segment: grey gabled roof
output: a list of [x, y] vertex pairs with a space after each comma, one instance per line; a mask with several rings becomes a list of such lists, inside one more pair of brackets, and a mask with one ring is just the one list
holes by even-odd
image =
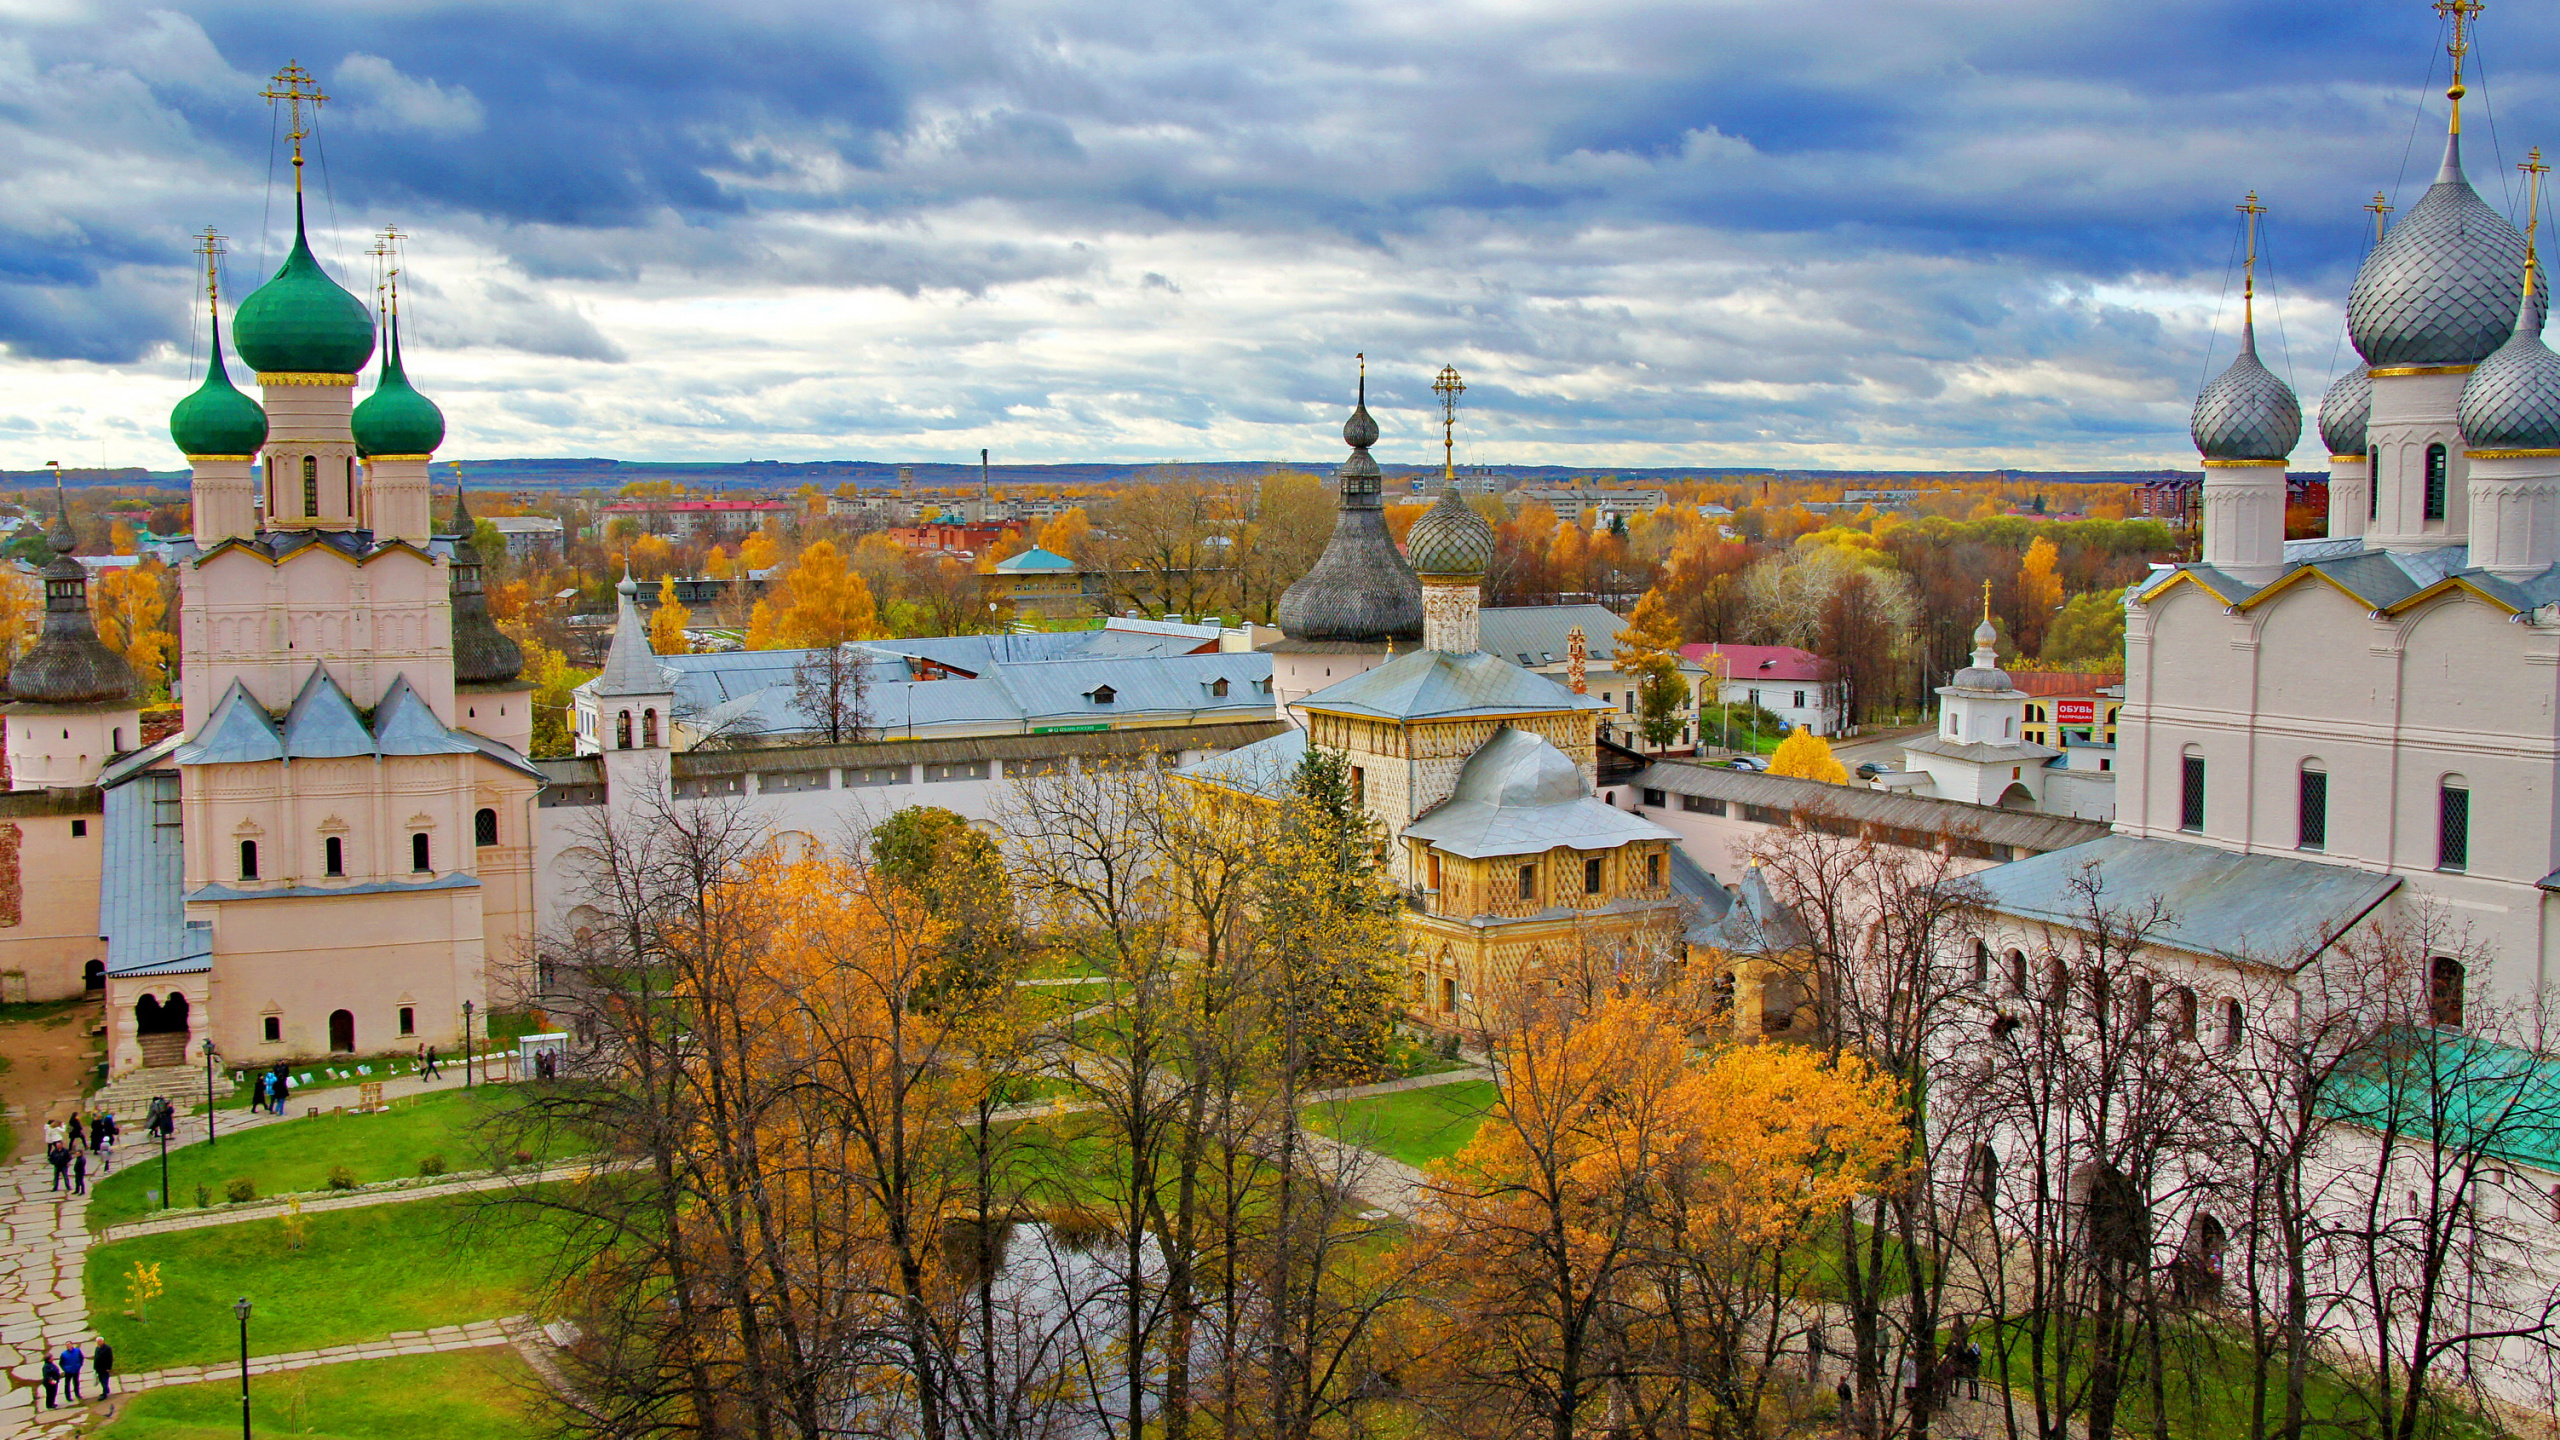
[[378, 754], [387, 755], [474, 754], [479, 748], [446, 727], [423, 698], [409, 684], [404, 676], [396, 676], [376, 709], [372, 742]]
[[1726, 913], [1714, 922], [1689, 928], [1690, 942], [1736, 955], [1766, 956], [1802, 946], [1809, 937], [1805, 926], [1769, 889], [1762, 869], [1755, 863], [1747, 867], [1732, 896]]
[[1950, 835], [1960, 832], [1974, 841], [2042, 852], [2078, 845], [2108, 833], [2104, 822], [2069, 816], [2009, 810], [1938, 797], [1926, 797], [1756, 772], [1731, 770], [1685, 761], [1656, 761], [1625, 782], [1643, 788], [1788, 812], [1799, 808], [1816, 809], [1850, 820], [1878, 825], [1913, 834]]
[[2152, 943], [2183, 952], [2290, 967], [2318, 953], [2399, 887], [2400, 877], [2278, 855], [2242, 854], [2196, 843], [2112, 835], [1980, 872], [1968, 878], [1985, 910], [2070, 927], [2082, 919], [2085, 902], [2073, 886], [2085, 874], [2101, 882], [2100, 904], [2140, 915], [2156, 901], [2167, 918], [2152, 933]]
[[1962, 761], [1987, 764], [2042, 763], [2063, 754], [2059, 749], [2027, 741], [1981, 742], [1951, 741], [1940, 735], [1924, 734], [1896, 742], [1901, 749]]
[[1451, 797], [1405, 827], [1403, 838], [1427, 841], [1438, 848], [1467, 858], [1535, 854], [1559, 847], [1587, 850], [1612, 849], [1638, 841], [1675, 838], [1669, 830], [1593, 797], [1573, 761], [1544, 738], [1507, 726], [1501, 728], [1465, 763]]
[[1732, 894], [1691, 856], [1685, 846], [1675, 845], [1671, 852], [1669, 887], [1682, 904], [1688, 941], [1695, 943], [1729, 912], [1733, 904]]
[[584, 686], [598, 696], [666, 694], [674, 689], [674, 676], [651, 651], [647, 633], [648, 623], [635, 604], [636, 585], [627, 575], [618, 585], [617, 622], [602, 671]]
[[208, 883], [185, 895], [188, 903], [238, 902], [290, 898], [323, 898], [363, 894], [418, 893], [482, 888], [477, 877], [457, 872], [422, 881], [408, 882], [393, 880], [361, 882], [342, 886], [317, 886], [301, 885], [248, 889], [221, 883]]
[[147, 747], [124, 755], [102, 769], [97, 782], [101, 789], [114, 787], [168, 759], [186, 743], [186, 737], [180, 734], [171, 734]]
[[1260, 741], [1198, 760], [1177, 772], [1186, 778], [1268, 800], [1278, 801], [1286, 794], [1307, 753], [1308, 737], [1304, 729], [1294, 726]]
[[183, 765], [261, 762], [282, 759], [286, 753], [284, 742], [267, 712], [236, 679], [220, 700], [199, 735], [176, 749], [176, 760]]
[[[1568, 656], [1568, 632], [1577, 624], [1584, 630], [1589, 664], [1604, 667], [1614, 661], [1616, 636], [1628, 622], [1602, 604], [1486, 607], [1478, 611], [1481, 649], [1528, 666], [1565, 663]], [[1682, 661], [1684, 668], [1695, 668], [1694, 662]]]
[[1551, 678], [1523, 669], [1511, 660], [1479, 651], [1463, 655], [1421, 649], [1341, 681], [1295, 703], [1309, 710], [1386, 719], [1462, 718], [1471, 715], [1507, 715], [1609, 709], [1597, 696], [1576, 695]]
[[375, 744], [355, 706], [327, 673], [325, 665], [315, 666], [287, 712], [283, 729], [284, 752], [291, 758], [341, 758], [374, 754]]

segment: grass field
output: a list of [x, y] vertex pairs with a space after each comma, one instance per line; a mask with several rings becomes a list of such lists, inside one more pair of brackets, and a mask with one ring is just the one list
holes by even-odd
[[[488, 1114], [499, 1091], [457, 1089], [397, 1101], [388, 1113], [331, 1115], [291, 1119], [217, 1139], [215, 1146], [187, 1145], [169, 1153], [169, 1183], [176, 1207], [193, 1207], [198, 1185], [208, 1187], [216, 1204], [223, 1202], [223, 1184], [236, 1176], [252, 1179], [260, 1197], [325, 1190], [330, 1168], [344, 1164], [359, 1184], [417, 1175], [421, 1158], [440, 1153], [449, 1172], [486, 1168], [490, 1161], [472, 1132], [473, 1121]], [[161, 1207], [150, 1195], [161, 1186], [157, 1147], [130, 1135], [119, 1148], [117, 1171], [103, 1179], [93, 1179], [88, 1221], [91, 1230], [151, 1215]]]
[[[406, 1053], [380, 1056], [338, 1057], [328, 1062], [307, 1063], [291, 1072], [295, 1078], [287, 1102], [288, 1113], [298, 1114], [309, 1104], [327, 1108], [355, 1103], [355, 1088], [366, 1082], [413, 1076], [420, 1069], [414, 1057]], [[216, 1071], [218, 1106], [223, 1111], [246, 1109], [254, 1093], [245, 1070], [243, 1082], [224, 1091], [230, 1072]], [[438, 1053], [446, 1083], [461, 1089], [465, 1069], [459, 1051], [444, 1050]], [[200, 1069], [192, 1096], [173, 1094], [171, 1099], [192, 1114], [203, 1114], [204, 1104]], [[371, 1074], [357, 1073], [357, 1066], [370, 1066]], [[307, 1073], [312, 1077], [307, 1083], [298, 1077]], [[498, 1046], [503, 1054], [511, 1047]]]
[[[252, 1301], [251, 1353], [281, 1353], [373, 1339], [403, 1331], [496, 1318], [532, 1310], [544, 1265], [546, 1229], [480, 1213], [469, 1198], [453, 1196], [309, 1215], [303, 1248], [290, 1249], [283, 1220], [264, 1220], [135, 1237], [91, 1249], [85, 1267], [86, 1298], [93, 1323], [117, 1348], [121, 1369], [137, 1372], [237, 1356], [238, 1331], [231, 1303], [242, 1296]], [[135, 1263], [157, 1264], [164, 1292], [149, 1304], [147, 1324], [128, 1315], [127, 1276]]]
[[[258, 1433], [342, 1440], [514, 1440], [531, 1432], [526, 1400], [533, 1373], [511, 1349], [490, 1349], [320, 1366], [252, 1378], [250, 1419]], [[133, 1396], [115, 1420], [90, 1434], [101, 1440], [228, 1440], [240, 1431], [241, 1411], [236, 1380], [152, 1389]]]
[[1309, 1107], [1308, 1127], [1338, 1140], [1378, 1151], [1419, 1168], [1458, 1153], [1474, 1134], [1497, 1092], [1491, 1081], [1467, 1081]]

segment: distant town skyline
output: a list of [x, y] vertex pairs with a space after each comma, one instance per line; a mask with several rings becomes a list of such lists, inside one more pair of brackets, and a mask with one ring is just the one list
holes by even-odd
[[[1460, 463], [1865, 470], [2140, 469], [2192, 465], [2185, 410], [2237, 335], [2236, 201], [2252, 188], [2268, 203], [2260, 283], [2261, 351], [2312, 411], [2333, 374], [2355, 361], [2339, 320], [2377, 188], [2405, 212], [2433, 174], [2446, 61], [2424, 0], [2009, 9], [1857, 0], [1784, 13], [1736, 4], [1465, 5], [1430, 11], [1212, 5], [765, 6], [744, 14], [640, 4], [539, 15], [431, 3], [398, 9], [19, 0], [0, 9], [19, 104], [0, 120], [13, 175], [0, 280], [0, 468], [180, 465], [164, 419], [201, 364], [203, 309], [187, 246], [205, 224], [229, 235], [225, 311], [280, 259], [292, 193], [259, 89], [285, 59], [300, 59], [327, 89], [311, 179], [315, 242], [342, 283], [370, 295], [374, 229], [405, 231], [410, 372], [447, 412], [451, 455], [973, 461], [982, 444], [1022, 464], [1327, 456], [1364, 350], [1386, 463], [1437, 460], [1430, 378], [1445, 363], [1467, 374]], [[2477, 32], [2465, 160], [2484, 197], [2521, 217], [2512, 165], [2549, 132], [2556, 30], [2528, 6], [2492, 3]], [[2295, 466], [2325, 468], [2309, 424]]]

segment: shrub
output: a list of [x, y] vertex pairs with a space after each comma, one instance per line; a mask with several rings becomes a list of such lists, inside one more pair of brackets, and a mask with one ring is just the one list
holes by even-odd
[[520, 1165], [532, 1163], [536, 1158], [533, 1153], [522, 1149], [513, 1150], [511, 1158], [514, 1164]]
[[1460, 1048], [1460, 1035], [1454, 1030], [1442, 1036], [1439, 1047], [1439, 1052], [1443, 1058], [1453, 1060], [1459, 1058]]
[[195, 1203], [198, 1208], [208, 1208], [211, 1203], [212, 1193], [209, 1186], [199, 1183], [195, 1188]]
[[223, 1190], [229, 1200], [235, 1202], [246, 1202], [254, 1199], [256, 1195], [256, 1185], [251, 1177], [235, 1177], [224, 1183]]
[[418, 1172], [421, 1176], [428, 1177], [440, 1176], [446, 1173], [447, 1166], [445, 1158], [438, 1152], [423, 1157], [418, 1164]]
[[334, 1165], [327, 1174], [327, 1187], [332, 1190], [353, 1190], [357, 1184], [356, 1177], [350, 1168], [344, 1165]]

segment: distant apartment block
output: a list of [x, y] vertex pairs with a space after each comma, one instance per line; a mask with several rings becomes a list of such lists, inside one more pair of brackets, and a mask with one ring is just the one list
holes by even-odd
[[620, 501], [605, 508], [601, 515], [607, 527], [621, 519], [636, 519], [643, 532], [672, 541], [701, 539], [721, 534], [741, 534], [790, 520], [799, 507], [787, 501], [638, 499]]

